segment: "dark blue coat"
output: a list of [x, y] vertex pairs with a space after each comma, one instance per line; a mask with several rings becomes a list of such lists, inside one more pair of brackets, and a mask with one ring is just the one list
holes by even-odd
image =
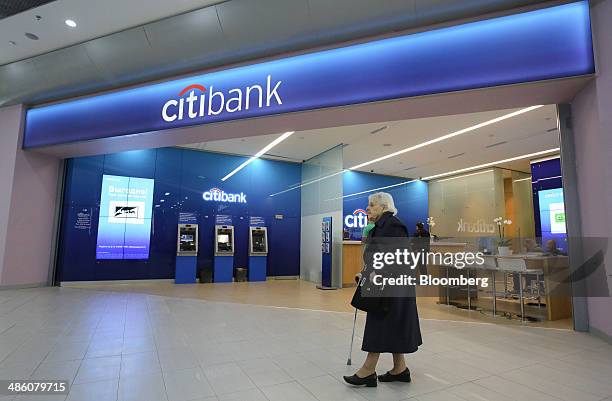
[[[367, 314], [362, 346], [362, 350], [367, 352], [388, 353], [414, 353], [422, 343], [416, 300], [413, 296], [399, 297], [386, 298], [387, 312], [382, 314], [369, 313]], [[402, 222], [390, 212], [385, 212], [375, 224], [374, 228], [368, 233], [368, 242], [378, 237], [408, 237], [408, 230]], [[363, 274], [369, 274], [366, 269]]]

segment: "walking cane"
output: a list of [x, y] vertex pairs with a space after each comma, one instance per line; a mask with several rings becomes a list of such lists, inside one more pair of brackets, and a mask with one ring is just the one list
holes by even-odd
[[356, 321], [357, 313], [357, 308], [355, 308], [354, 320], [353, 325], [352, 334], [349, 352], [347, 363], [348, 366], [350, 366], [352, 362], [351, 360], [353, 343], [355, 330]]

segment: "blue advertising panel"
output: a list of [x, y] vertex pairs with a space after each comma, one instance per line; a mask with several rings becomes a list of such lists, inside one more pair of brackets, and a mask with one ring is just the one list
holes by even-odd
[[567, 248], [566, 244], [567, 240], [564, 201], [562, 188], [551, 189], [538, 191], [540, 223], [541, 221], [542, 243], [545, 247], [548, 240], [555, 240], [557, 248], [567, 253]]
[[108, 175], [103, 175], [100, 204], [98, 231], [96, 247], [96, 259], [148, 259], [150, 238], [154, 183], [153, 179]]
[[32, 109], [27, 112], [23, 147], [29, 148], [239, 119], [463, 90], [590, 74], [595, 72], [591, 35], [588, 2], [582, 1], [528, 12], [307, 54], [89, 97]]

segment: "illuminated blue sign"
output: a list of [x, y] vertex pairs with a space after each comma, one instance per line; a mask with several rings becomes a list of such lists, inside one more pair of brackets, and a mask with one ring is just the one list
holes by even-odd
[[424, 95], [581, 75], [595, 73], [588, 2], [582, 1], [518, 14], [302, 55], [175, 80], [31, 109], [27, 112], [23, 147], [29, 148], [175, 128], [193, 125]]
[[211, 201], [229, 203], [247, 203], [246, 196], [244, 193], [229, 194], [225, 192], [218, 188], [213, 188], [203, 193], [203, 199], [206, 201]]

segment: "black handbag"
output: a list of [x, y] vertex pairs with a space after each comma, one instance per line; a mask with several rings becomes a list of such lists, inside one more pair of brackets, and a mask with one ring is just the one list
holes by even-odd
[[373, 283], [367, 282], [363, 277], [358, 284], [350, 304], [355, 308], [368, 313], [383, 314], [388, 311], [388, 303], [386, 298], [379, 295], [374, 295], [377, 289], [373, 288]]

